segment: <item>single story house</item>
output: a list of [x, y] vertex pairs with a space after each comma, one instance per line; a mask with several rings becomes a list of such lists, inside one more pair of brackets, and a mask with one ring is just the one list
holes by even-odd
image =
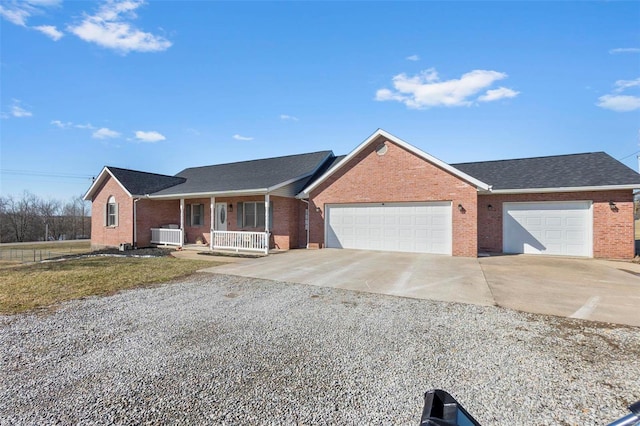
[[634, 254], [633, 190], [640, 187], [640, 175], [603, 152], [455, 164], [448, 164], [382, 130], [378, 130], [347, 155], [336, 156], [330, 151], [325, 151], [185, 169], [174, 176], [163, 175], [105, 166], [83, 198], [92, 201], [92, 246], [97, 247], [127, 245], [142, 247], [158, 244], [206, 244], [212, 249], [253, 250], [266, 252], [271, 248], [349, 248], [371, 250], [418, 252], [474, 257], [481, 253], [521, 253], [610, 258], [632, 258]]

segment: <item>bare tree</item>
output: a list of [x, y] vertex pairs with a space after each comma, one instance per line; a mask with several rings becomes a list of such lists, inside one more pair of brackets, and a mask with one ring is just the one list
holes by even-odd
[[11, 196], [6, 197], [4, 201], [5, 207], [5, 213], [3, 219], [9, 229], [10, 233], [9, 240], [20, 242], [37, 240], [37, 226], [36, 222], [38, 214], [37, 210], [39, 198], [25, 190], [21, 199], [18, 200]]
[[58, 200], [43, 200], [25, 190], [21, 199], [11, 196], [0, 196], [0, 242], [12, 242], [35, 241], [53, 239], [65, 239], [88, 238], [90, 234], [90, 205], [80, 197], [75, 197], [64, 204]]

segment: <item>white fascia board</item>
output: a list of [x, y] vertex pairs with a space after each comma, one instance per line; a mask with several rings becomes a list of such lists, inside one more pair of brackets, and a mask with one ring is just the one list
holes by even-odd
[[510, 189], [495, 189], [490, 192], [485, 193], [488, 194], [495, 195], [506, 194], [519, 194], [542, 193], [567, 192], [581, 192], [598, 191], [621, 190], [631, 190], [640, 188], [640, 184], [630, 184], [628, 185], [618, 185], [596, 186], [574, 187], [541, 188]]
[[88, 201], [90, 200], [89, 196], [92, 196], [94, 191], [105, 179], [107, 174], [118, 183], [118, 184], [122, 189], [129, 197], [134, 197], [124, 186], [113, 174], [109, 169], [105, 166], [83, 197], [83, 200]]
[[214, 196], [217, 197], [248, 196], [253, 195], [264, 195], [268, 193], [268, 188], [262, 188], [260, 189], [239, 190], [229, 191], [215, 191], [211, 192], [189, 193], [178, 194], [162, 195], [146, 195], [145, 197], [150, 199], [167, 200], [175, 199], [206, 198]]
[[395, 136], [381, 129], [379, 129], [370, 136], [337, 164], [326, 172], [318, 179], [300, 193], [298, 198], [308, 198], [309, 193], [334, 173], [345, 165], [366, 147], [376, 139], [381, 136], [422, 158], [432, 163], [454, 175], [474, 185], [480, 190], [490, 191], [491, 186], [476, 179], [465, 173], [438, 159]]

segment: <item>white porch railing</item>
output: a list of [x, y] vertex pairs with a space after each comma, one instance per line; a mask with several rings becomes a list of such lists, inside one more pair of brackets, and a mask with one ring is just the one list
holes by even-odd
[[269, 233], [265, 232], [253, 232], [231, 231], [211, 231], [211, 249], [229, 249], [237, 251], [241, 250], [250, 251], [259, 251], [268, 254], [269, 245]]
[[180, 229], [156, 228], [151, 228], [151, 243], [156, 244], [174, 245], [181, 246], [183, 245], [183, 231]]

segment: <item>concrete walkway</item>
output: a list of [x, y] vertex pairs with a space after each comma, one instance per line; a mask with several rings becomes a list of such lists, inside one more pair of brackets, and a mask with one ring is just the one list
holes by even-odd
[[640, 265], [628, 262], [523, 255], [482, 257], [478, 259], [422, 254], [330, 249], [317, 250], [295, 250], [257, 259], [232, 258], [235, 263], [204, 269], [208, 272], [250, 277], [414, 298], [485, 305], [496, 305], [520, 311], [640, 326]]

